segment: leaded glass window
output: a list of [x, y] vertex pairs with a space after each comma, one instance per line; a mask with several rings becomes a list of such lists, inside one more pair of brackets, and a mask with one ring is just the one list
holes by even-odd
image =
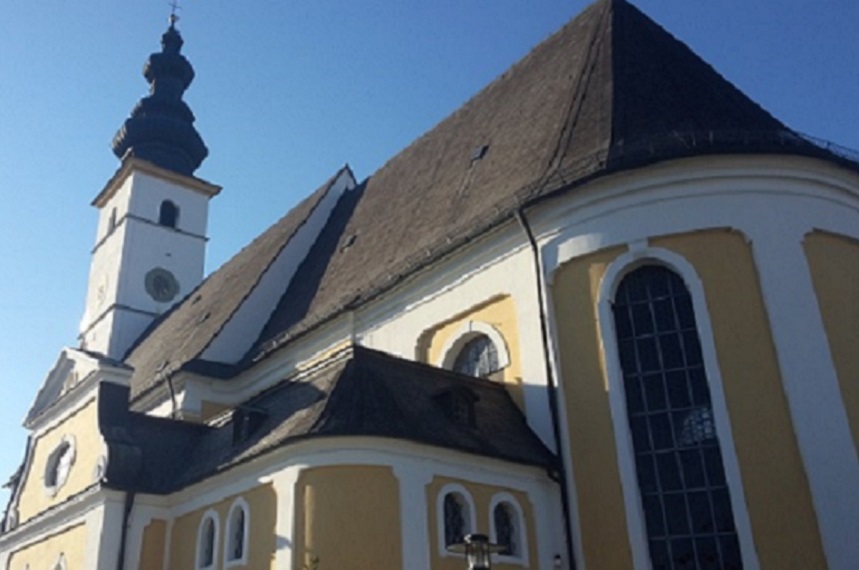
[[520, 548], [518, 544], [518, 533], [516, 521], [516, 515], [512, 508], [507, 503], [500, 503], [494, 507], [493, 514], [495, 533], [495, 542], [503, 548], [499, 553], [503, 555], [512, 556], [518, 556], [520, 553]]
[[462, 543], [467, 532], [466, 521], [466, 507], [462, 498], [454, 493], [449, 493], [445, 495], [443, 503], [444, 515], [444, 523], [445, 543], [446, 547], [455, 544]]
[[479, 335], [466, 343], [462, 348], [457, 356], [453, 366], [454, 371], [473, 376], [484, 378], [500, 369], [499, 363], [497, 349], [491, 339], [485, 335]]
[[614, 303], [614, 317], [630, 427], [653, 570], [696, 569], [737, 570], [743, 568], [718, 437], [716, 433], [708, 383], [690, 294], [681, 278], [662, 266], [645, 266], [627, 275], [620, 284]]

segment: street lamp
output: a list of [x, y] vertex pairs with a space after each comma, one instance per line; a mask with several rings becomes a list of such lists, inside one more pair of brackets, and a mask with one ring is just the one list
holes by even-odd
[[501, 545], [490, 543], [486, 535], [474, 533], [464, 536], [464, 543], [453, 544], [448, 547], [448, 551], [456, 553], [465, 554], [469, 570], [491, 570], [491, 554], [502, 551], [505, 548]]

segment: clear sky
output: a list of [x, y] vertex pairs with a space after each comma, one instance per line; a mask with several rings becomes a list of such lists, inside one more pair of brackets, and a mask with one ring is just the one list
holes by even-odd
[[[179, 27], [186, 41], [184, 51], [198, 74], [186, 96], [211, 154], [196, 175], [225, 187], [211, 207], [207, 272], [213, 270], [347, 162], [361, 179], [451, 112], [588, 4], [581, 0], [297, 0], [263, 1], [183, 0]], [[20, 421], [63, 346], [76, 344], [77, 327], [83, 312], [91, 248], [95, 238], [96, 210], [89, 205], [119, 164], [109, 149], [111, 138], [147, 87], [140, 70], [148, 54], [157, 50], [169, 10], [165, 0], [5, 1], [0, 27], [0, 254], [3, 265], [0, 282], [0, 473], [4, 482], [22, 460], [27, 438]], [[731, 81], [791, 128], [859, 149], [859, 3], [855, 0], [767, 0], [633, 0], [634, 4], [691, 47]]]

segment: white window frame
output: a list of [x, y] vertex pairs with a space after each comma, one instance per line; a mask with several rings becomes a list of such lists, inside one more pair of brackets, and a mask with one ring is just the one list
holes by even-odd
[[441, 351], [441, 360], [437, 364], [442, 368], [451, 370], [462, 349], [468, 342], [481, 335], [487, 336], [495, 346], [498, 360], [498, 370], [502, 370], [510, 366], [510, 354], [503, 335], [493, 326], [485, 322], [470, 320], [461, 324], [448, 338]]
[[514, 528], [519, 540], [520, 552], [514, 555], [494, 554], [493, 556], [497, 563], [502, 564], [511, 564], [525, 566], [529, 566], [529, 552], [527, 536], [526, 521], [523, 511], [519, 503], [514, 496], [506, 492], [494, 494], [490, 502], [489, 509], [490, 533], [490, 542], [494, 543], [498, 543], [498, 535], [495, 523], [494, 511], [496, 507], [503, 504], [509, 506], [513, 512], [514, 520]]
[[463, 499], [468, 512], [465, 515], [467, 527], [465, 535], [476, 532], [476, 510], [473, 498], [470, 492], [462, 485], [458, 483], [448, 483], [442, 487], [437, 496], [436, 505], [437, 530], [439, 555], [442, 557], [455, 557], [462, 558], [465, 554], [449, 552], [445, 543], [445, 532], [444, 499], [449, 494], [459, 494]]
[[[233, 566], [247, 565], [249, 546], [249, 533], [250, 511], [249, 505], [243, 498], [239, 497], [232, 504], [228, 512], [225, 523], [224, 546], [224, 568], [229, 568]], [[235, 521], [234, 514], [239, 510], [243, 511], [244, 518], [243, 535], [243, 543], [242, 556], [239, 558], [231, 558], [233, 549], [232, 543], [234, 532], [233, 526]]]
[[703, 284], [693, 267], [685, 258], [669, 250], [649, 246], [642, 242], [629, 243], [629, 251], [619, 256], [607, 267], [600, 284], [597, 302], [599, 336], [603, 346], [611, 415], [613, 424], [627, 521], [627, 529], [632, 545], [634, 570], [648, 570], [651, 564], [642, 500], [638, 484], [631, 432], [626, 412], [626, 402], [612, 304], [621, 281], [629, 273], [645, 265], [660, 265], [674, 271], [684, 282], [691, 296], [702, 354], [708, 380], [716, 431], [720, 443], [724, 468], [743, 563], [745, 570], [758, 570], [759, 568], [730, 422]]
[[[210, 509], [203, 514], [198, 527], [197, 538], [195, 552], [195, 568], [198, 570], [210, 570], [216, 568], [218, 564], [217, 558], [219, 537], [219, 518], [217, 513], [214, 509]], [[213, 521], [214, 531], [213, 542], [213, 560], [211, 565], [203, 566], [202, 561], [203, 543], [206, 524], [209, 520]]]
[[[75, 463], [77, 450], [75, 436], [71, 434], [65, 434], [61, 440], [48, 454], [42, 475], [45, 492], [48, 496], [53, 498], [66, 483], [73, 468]], [[62, 476], [58, 471], [55, 482], [52, 486], [47, 483], [49, 471], [58, 470], [60, 458], [58, 454], [63, 445], [68, 445], [69, 461], [69, 467]]]

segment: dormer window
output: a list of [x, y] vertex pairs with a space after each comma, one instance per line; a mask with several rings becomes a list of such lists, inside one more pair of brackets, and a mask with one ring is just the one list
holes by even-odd
[[479, 399], [472, 391], [464, 387], [456, 387], [439, 393], [435, 398], [437, 402], [442, 408], [446, 416], [455, 424], [471, 428], [476, 426], [475, 402]]
[[481, 378], [486, 378], [500, 369], [497, 347], [487, 335], [479, 334], [465, 344], [459, 352], [453, 365], [453, 370], [460, 373]]
[[160, 225], [172, 228], [176, 228], [178, 223], [179, 214], [179, 210], [178, 206], [169, 200], [166, 200], [161, 203], [159, 211], [159, 218], [158, 222]]

